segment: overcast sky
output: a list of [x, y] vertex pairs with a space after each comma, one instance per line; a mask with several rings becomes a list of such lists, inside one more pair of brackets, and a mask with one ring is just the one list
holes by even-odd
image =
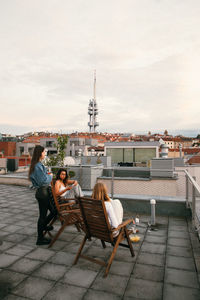
[[98, 131], [105, 132], [130, 132], [149, 131], [156, 132], [165, 130], [200, 129], [200, 0], [194, 0], [12, 0], [0, 0], [0, 133], [22, 134], [29, 131], [46, 130], [56, 132], [88, 131], [87, 123], [89, 119], [87, 112], [89, 99], [93, 97], [93, 83], [94, 69], [96, 69], [97, 79], [96, 95], [99, 111], [98, 120], [100, 124]]

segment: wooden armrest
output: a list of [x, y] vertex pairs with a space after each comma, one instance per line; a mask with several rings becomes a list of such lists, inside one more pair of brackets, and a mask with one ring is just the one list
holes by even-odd
[[66, 212], [67, 214], [74, 213], [80, 213], [80, 209], [70, 209], [72, 210], [62, 211], [61, 212], [62, 214]]
[[74, 206], [72, 205], [76, 204], [75, 200], [74, 202], [66, 203], [60, 204], [58, 205], [62, 208], [65, 207]]
[[127, 220], [122, 223], [116, 228], [112, 229], [112, 232], [120, 229], [133, 222], [135, 220], [131, 219], [129, 219]]

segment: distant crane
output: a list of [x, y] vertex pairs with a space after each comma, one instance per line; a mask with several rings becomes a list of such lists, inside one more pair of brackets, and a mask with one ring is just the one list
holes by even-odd
[[96, 117], [98, 113], [98, 109], [96, 99], [96, 69], [94, 72], [94, 97], [89, 102], [88, 110], [89, 120], [88, 124], [90, 133], [92, 133], [96, 132], [96, 127], [100, 125], [99, 124]]

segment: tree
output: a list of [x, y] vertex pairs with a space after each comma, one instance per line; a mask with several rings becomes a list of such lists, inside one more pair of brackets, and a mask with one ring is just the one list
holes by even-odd
[[68, 141], [68, 136], [64, 135], [60, 135], [59, 137], [58, 135], [56, 147], [57, 149], [57, 153], [58, 154], [49, 156], [45, 164], [50, 167], [51, 166], [56, 166], [63, 167], [64, 165], [65, 151], [66, 145]]

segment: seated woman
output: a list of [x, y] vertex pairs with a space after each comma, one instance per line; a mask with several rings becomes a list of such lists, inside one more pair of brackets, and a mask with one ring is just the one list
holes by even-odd
[[[55, 191], [56, 195], [61, 197], [62, 200], [73, 199], [77, 198], [78, 197], [82, 197], [83, 195], [81, 188], [76, 180], [72, 180], [68, 179], [68, 177], [67, 170], [63, 169], [59, 169], [59, 170], [56, 176]], [[69, 200], [69, 202], [73, 201], [74, 200]]]
[[[104, 200], [105, 205], [108, 216], [108, 219], [111, 225], [111, 227], [116, 228], [122, 223], [123, 217], [123, 208], [120, 201], [118, 199], [114, 200], [113, 200], [110, 198], [109, 198], [106, 187], [103, 183], [96, 183], [93, 189], [92, 198], [95, 199], [100, 200]], [[118, 232], [115, 232], [114, 236], [117, 236]]]

